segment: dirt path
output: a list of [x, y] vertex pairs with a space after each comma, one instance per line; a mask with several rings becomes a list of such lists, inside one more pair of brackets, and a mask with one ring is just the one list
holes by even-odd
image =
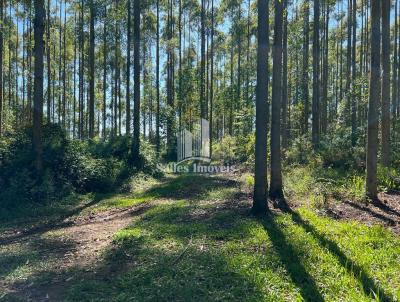
[[347, 200], [342, 201], [339, 203], [330, 205], [328, 209], [328, 215], [336, 219], [352, 220], [359, 221], [359, 222], [370, 226], [376, 224], [382, 225], [390, 229], [396, 234], [400, 235], [400, 196], [398, 193], [394, 194], [381, 193], [379, 196], [379, 201], [372, 203], [364, 204], [366, 203], [359, 203]]
[[[20, 280], [11, 278], [0, 281], [0, 301], [11, 296], [26, 301], [61, 301], [61, 295], [65, 290], [69, 282], [76, 278], [85, 278], [81, 275], [79, 276], [74, 273], [74, 268], [78, 267], [92, 273], [98, 270], [99, 263], [104, 257], [104, 253], [112, 245], [113, 235], [118, 231], [132, 224], [147, 210], [155, 205], [158, 201], [151, 201], [133, 207], [121, 209], [114, 209], [92, 215], [65, 220], [52, 226], [46, 226], [12, 236], [3, 237], [0, 246], [0, 257], [9, 251], [8, 256], [22, 254], [21, 259], [17, 264], [30, 272]], [[42, 276], [45, 271], [57, 272], [49, 276]], [[99, 275], [110, 273], [98, 271]]]

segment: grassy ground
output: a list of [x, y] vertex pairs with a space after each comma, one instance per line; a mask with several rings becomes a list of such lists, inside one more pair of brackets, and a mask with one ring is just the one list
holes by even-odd
[[218, 177], [180, 176], [168, 178], [160, 182], [154, 181], [134, 185], [139, 189], [131, 194], [104, 195], [83, 203], [85, 207], [75, 206], [68, 225], [53, 225], [22, 236], [12, 234], [0, 244], [0, 301], [26, 301], [28, 297], [34, 301], [263, 301], [400, 301], [400, 238], [381, 226], [366, 226], [361, 223], [341, 221], [317, 215], [315, 211], [304, 205], [286, 213], [275, 211], [262, 220], [250, 217], [251, 197], [247, 192], [246, 181]]

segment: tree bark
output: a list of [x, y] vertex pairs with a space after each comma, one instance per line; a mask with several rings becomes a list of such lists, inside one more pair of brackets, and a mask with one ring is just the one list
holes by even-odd
[[303, 64], [302, 87], [302, 91], [304, 103], [304, 111], [303, 130], [303, 134], [308, 134], [309, 114], [309, 78], [308, 74], [309, 62], [309, 23], [310, 5], [309, 0], [305, 0], [304, 5], [304, 23], [303, 28], [304, 35], [303, 48]]
[[94, 127], [95, 95], [94, 90], [95, 92], [95, 81], [94, 76], [95, 62], [94, 64], [95, 58], [95, 13], [94, 0], [90, 0], [90, 34], [89, 41], [90, 39], [89, 54], [89, 138], [94, 138]]
[[268, 209], [267, 200], [267, 191], [268, 187], [267, 174], [267, 143], [268, 97], [268, 56], [269, 40], [268, 36], [269, 32], [268, 24], [269, 20], [268, 15], [269, 11], [268, 6], [268, 0], [258, 0], [257, 4], [258, 10], [258, 35], [257, 58], [257, 73], [256, 96], [256, 130], [255, 153], [255, 180], [253, 202], [252, 212], [257, 215], [265, 215]]
[[390, 42], [390, 16], [391, 0], [381, 0], [382, 9], [382, 67], [383, 71], [382, 76], [382, 87], [381, 91], [382, 105], [382, 120], [381, 124], [382, 138], [382, 162], [383, 166], [390, 166], [390, 128], [391, 124], [390, 105], [390, 51], [391, 47]]
[[34, 3], [35, 14], [34, 23], [34, 54], [35, 58], [34, 65], [34, 101], [33, 124], [33, 146], [36, 156], [35, 165], [39, 178], [42, 174], [43, 167], [42, 156], [43, 152], [42, 139], [42, 129], [43, 107], [43, 78], [44, 62], [43, 58], [44, 52], [43, 33], [44, 35], [44, 23], [45, 15], [44, 0], [36, 0]]
[[379, 114], [378, 110], [379, 106], [378, 105], [380, 97], [381, 82], [380, 75], [380, 38], [381, 34], [380, 30], [381, 0], [371, 0], [371, 66], [369, 99], [368, 118], [368, 133], [366, 167], [367, 165], [366, 174], [366, 193], [369, 198], [376, 199], [378, 191], [377, 188], [377, 159], [378, 137]]
[[4, 0], [0, 0], [0, 137], [2, 136], [3, 132], [3, 67], [4, 69], [3, 62], [3, 28], [4, 28], [3, 24], [3, 20], [4, 16], [3, 17]]
[[128, 16], [127, 29], [127, 50], [126, 83], [126, 134], [130, 136], [131, 128], [130, 126], [131, 122], [131, 115], [130, 94], [130, 78], [131, 60], [131, 56], [130, 58], [131, 52], [131, 0], [128, 0], [127, 3]]
[[49, 0], [47, 2], [47, 35], [47, 40], [46, 38], [47, 46], [46, 50], [47, 58], [47, 123], [51, 123], [51, 60], [50, 39], [50, 26], [51, 18], [50, 20], [51, 1]]
[[134, 0], [134, 22], [133, 27], [134, 49], [134, 112], [133, 147], [132, 152], [133, 158], [133, 162], [137, 168], [139, 164], [140, 138], [140, 4], [141, 6], [140, 0]]
[[288, 0], [283, 0], [283, 12], [284, 16], [283, 23], [283, 56], [282, 87], [282, 125], [281, 129], [282, 135], [282, 146], [285, 150], [288, 145], [288, 121], [287, 123], [288, 117]]
[[283, 193], [282, 176], [281, 167], [281, 143], [280, 139], [281, 129], [281, 122], [280, 118], [282, 94], [282, 53], [283, 31], [283, 5], [281, 0], [275, 0], [275, 15], [274, 28], [273, 57], [272, 93], [271, 132], [271, 177], [269, 195], [271, 199], [283, 199]]
[[314, 149], [317, 149], [320, 142], [320, 86], [320, 43], [319, 39], [320, 21], [320, 4], [319, 0], [314, 0], [314, 22], [313, 45], [313, 92], [312, 115], [313, 115], [312, 122], [312, 141]]
[[159, 29], [160, 25], [159, 6], [159, 0], [157, 0], [156, 7], [157, 22], [156, 35], [156, 100], [156, 148], [158, 156], [160, 152], [160, 86], [159, 74], [160, 56], [160, 33]]

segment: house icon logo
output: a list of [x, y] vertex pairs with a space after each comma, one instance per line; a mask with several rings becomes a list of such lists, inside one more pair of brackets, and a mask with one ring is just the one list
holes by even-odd
[[188, 161], [192, 161], [194, 160], [201, 161], [209, 163], [211, 162], [210, 153], [210, 126], [209, 121], [202, 119], [200, 121], [194, 124], [192, 131], [188, 131], [186, 128], [178, 132], [177, 139], [177, 154], [178, 164]]

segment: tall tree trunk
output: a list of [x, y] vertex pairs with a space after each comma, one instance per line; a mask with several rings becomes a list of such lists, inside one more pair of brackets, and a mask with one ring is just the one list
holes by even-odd
[[[348, 1], [348, 5], [347, 34], [347, 42], [346, 49], [347, 53], [346, 60], [346, 96], [347, 100], [345, 114], [346, 125], [349, 126], [351, 123], [351, 106], [352, 102], [351, 85], [351, 67], [352, 47], [351, 49], [352, 41], [352, 0], [346, 0]], [[353, 132], [352, 135], [353, 137]]]
[[42, 129], [43, 107], [43, 78], [44, 62], [43, 58], [44, 52], [44, 45], [43, 40], [45, 15], [44, 0], [36, 0], [34, 3], [35, 12], [34, 25], [34, 54], [35, 58], [34, 69], [34, 102], [33, 125], [33, 147], [36, 155], [35, 166], [39, 177], [41, 176], [43, 168], [42, 156], [43, 152], [42, 139]]
[[267, 153], [268, 97], [268, 48], [269, 40], [268, 36], [269, 32], [268, 24], [269, 20], [268, 15], [269, 11], [268, 6], [268, 0], [257, 0], [258, 14], [258, 35], [257, 58], [257, 74], [256, 97], [256, 130], [255, 153], [255, 180], [252, 211], [254, 214], [261, 215], [265, 214], [268, 208], [267, 201], [267, 191], [268, 187], [267, 174]]
[[[77, 48], [77, 39], [75, 34], [74, 37], [74, 60], [73, 65], [74, 63], [73, 70], [73, 139], [75, 139], [76, 133], [76, 86], [76, 68]], [[77, 30], [76, 23], [77, 25], [76, 18], [76, 12], [74, 12], [74, 33], [76, 33], [76, 28]]]
[[66, 0], [64, 2], [64, 25], [63, 46], [63, 57], [62, 55], [63, 61], [63, 99], [62, 104], [63, 108], [62, 113], [63, 118], [62, 119], [63, 125], [63, 129], [66, 129], [66, 101], [67, 103], [66, 96], [66, 92], [67, 88], [66, 77], [67, 77], [66, 72], [66, 63], [67, 49], [66, 45], [67, 29], [67, 21], [66, 14], [67, 16]]
[[159, 0], [157, 0], [156, 7], [157, 20], [156, 37], [156, 147], [157, 153], [159, 156], [160, 150], [160, 86], [159, 74], [160, 56], [160, 33], [159, 29], [160, 25], [159, 6]]
[[390, 16], [391, 0], [381, 0], [382, 10], [382, 67], [383, 71], [382, 78], [382, 88], [381, 92], [382, 102], [382, 124], [381, 122], [382, 130], [382, 164], [385, 166], [389, 166], [390, 162], [390, 128], [391, 124], [390, 105], [390, 51], [391, 47], [390, 42]]
[[313, 45], [313, 92], [312, 115], [313, 115], [312, 122], [312, 141], [314, 149], [316, 149], [320, 142], [320, 108], [319, 104], [320, 100], [320, 43], [319, 39], [320, 35], [319, 33], [320, 27], [320, 4], [319, 0], [314, 0], [314, 22]]
[[210, 61], [211, 66], [210, 75], [210, 102], [209, 123], [209, 128], [210, 134], [209, 132], [210, 146], [210, 157], [212, 157], [212, 153], [213, 133], [213, 113], [214, 91], [214, 0], [211, 0], [211, 52], [210, 57], [211, 63]]
[[369, 99], [368, 118], [368, 132], [366, 168], [366, 193], [369, 198], [373, 199], [377, 199], [377, 170], [378, 136], [379, 114], [378, 110], [379, 106], [378, 105], [380, 97], [381, 82], [380, 75], [380, 38], [381, 34], [380, 30], [381, 0], [371, 0], [371, 66]]
[[308, 72], [309, 64], [309, 23], [310, 5], [309, 0], [305, 0], [304, 5], [304, 21], [303, 30], [304, 34], [303, 47], [303, 64], [302, 87], [302, 91], [304, 103], [304, 113], [303, 130], [303, 134], [307, 134], [309, 126], [308, 127], [309, 121], [309, 80]]
[[127, 50], [126, 83], [126, 134], [130, 136], [131, 129], [130, 124], [131, 126], [131, 115], [130, 94], [130, 80], [131, 58], [131, 6], [131, 0], [128, 0], [127, 3], [128, 18], [127, 27]]
[[107, 21], [107, 7], [105, 7], [105, 11], [103, 29], [103, 109], [103, 128], [103, 140], [107, 139], [106, 138], [107, 132], [106, 133], [107, 127], [107, 25], [106, 27]]
[[200, 74], [200, 100], [201, 118], [207, 118], [206, 115], [206, 110], [205, 89], [205, 0], [201, 0], [201, 56], [200, 69], [201, 67]]
[[329, 49], [328, 51], [329, 45], [329, 4], [327, 1], [326, 6], [324, 30], [325, 33], [324, 38], [324, 49], [323, 72], [323, 91], [322, 100], [321, 123], [321, 130], [323, 134], [326, 134], [328, 126], [328, 74], [329, 64], [328, 59]]
[[80, 33], [79, 35], [80, 39], [79, 48], [80, 52], [79, 73], [79, 138], [83, 140], [84, 133], [83, 135], [84, 123], [84, 54], [84, 28], [83, 30], [84, 24], [84, 18], [83, 14], [84, 5], [83, 0], [82, 0], [80, 6], [81, 6], [80, 15]]
[[132, 152], [134, 164], [137, 166], [139, 165], [140, 138], [140, 0], [134, 0], [134, 22], [133, 26], [134, 50], [134, 118], [133, 147]]
[[90, 0], [90, 33], [89, 44], [90, 42], [89, 51], [89, 138], [94, 138], [94, 124], [95, 98], [95, 81], [94, 76], [95, 62], [94, 64], [95, 58], [95, 13], [94, 0]]
[[283, 60], [282, 83], [282, 125], [281, 129], [282, 135], [282, 146], [285, 150], [288, 145], [288, 122], [287, 124], [288, 116], [288, 0], [283, 0], [283, 12], [284, 16], [283, 23]]
[[396, 114], [397, 110], [398, 88], [398, 33], [398, 0], [395, 0], [395, 14], [394, 35], [394, 49], [393, 62], [392, 83], [392, 98], [391, 113], [393, 124], [392, 128], [392, 132], [394, 132], [395, 128]]
[[3, 132], [3, 67], [4, 69], [3, 62], [3, 32], [4, 28], [3, 21], [3, 17], [4, 0], [0, 0], [0, 137], [2, 136]]
[[274, 31], [273, 54], [272, 96], [271, 129], [271, 177], [269, 195], [271, 199], [283, 199], [283, 193], [282, 176], [281, 167], [281, 146], [280, 137], [281, 131], [280, 118], [282, 94], [282, 52], [283, 30], [283, 5], [281, 0], [275, 0], [275, 12]]
[[357, 43], [356, 39], [357, 39], [356, 33], [357, 27], [357, 21], [356, 17], [357, 7], [356, 0], [353, 0], [352, 20], [352, 56], [351, 54], [352, 60], [352, 66], [351, 71], [352, 69], [351, 92], [351, 116], [352, 138], [352, 145], [355, 146], [357, 137], [356, 135], [357, 127], [357, 104], [356, 81], [356, 51]]
[[50, 17], [51, 5], [51, 1], [49, 0], [47, 2], [47, 25], [46, 29], [47, 33], [46, 32], [47, 37], [46, 42], [47, 40], [47, 46], [46, 50], [47, 58], [47, 123], [51, 123], [51, 60], [50, 39], [50, 25], [51, 21]]

